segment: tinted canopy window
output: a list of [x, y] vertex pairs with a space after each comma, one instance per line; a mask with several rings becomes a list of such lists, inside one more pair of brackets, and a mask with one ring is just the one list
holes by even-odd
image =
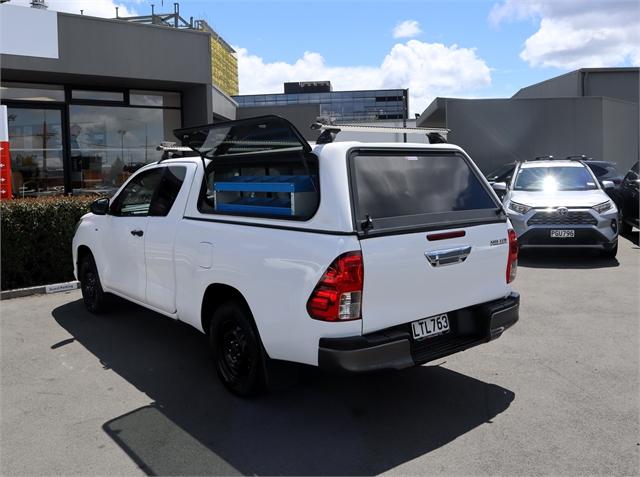
[[362, 155], [354, 156], [353, 169], [357, 198], [357, 213], [359, 221], [366, 220], [368, 215], [374, 223], [374, 228], [429, 224], [467, 218], [479, 218], [478, 214], [466, 212], [489, 210], [488, 216], [496, 217], [495, 210], [498, 206], [494, 201], [464, 157], [456, 154], [418, 155]]
[[318, 160], [310, 154], [305, 159], [300, 152], [278, 153], [248, 155], [231, 160], [219, 159], [211, 161], [207, 169], [206, 188], [199, 204], [200, 211], [205, 213], [249, 216], [296, 220], [307, 220], [314, 215], [319, 203]]
[[266, 116], [262, 117], [213, 124], [200, 127], [183, 129], [174, 132], [184, 145], [192, 148], [207, 158], [219, 158], [227, 156], [279, 151], [310, 151], [310, 146], [291, 123], [282, 118], [275, 116]]

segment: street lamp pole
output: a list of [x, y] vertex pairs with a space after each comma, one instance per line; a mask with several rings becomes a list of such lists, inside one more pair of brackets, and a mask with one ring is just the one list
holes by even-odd
[[121, 129], [116, 132], [121, 135], [121, 159], [124, 164], [124, 135], [125, 135], [127, 131], [123, 129]]

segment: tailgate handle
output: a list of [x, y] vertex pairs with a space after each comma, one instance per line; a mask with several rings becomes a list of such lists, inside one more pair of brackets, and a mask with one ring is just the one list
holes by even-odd
[[425, 255], [430, 264], [435, 267], [439, 266], [450, 265], [464, 262], [470, 253], [472, 248], [471, 246], [464, 246], [460, 247], [457, 247], [425, 252]]

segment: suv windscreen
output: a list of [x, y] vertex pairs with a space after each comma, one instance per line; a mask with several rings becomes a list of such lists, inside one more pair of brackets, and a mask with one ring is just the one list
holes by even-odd
[[465, 158], [461, 154], [451, 153], [432, 153], [416, 152], [379, 154], [361, 152], [352, 156], [352, 185], [356, 201], [356, 217], [359, 227], [366, 229], [362, 224], [369, 221], [374, 231], [382, 229], [416, 226], [431, 225], [460, 220], [497, 219], [496, 210], [500, 207]]
[[548, 192], [559, 191], [577, 191], [594, 190], [598, 189], [597, 185], [589, 171], [586, 167], [564, 167], [560, 166], [554, 167], [542, 167], [522, 168], [519, 170], [514, 183], [514, 190], [525, 191], [544, 191]]

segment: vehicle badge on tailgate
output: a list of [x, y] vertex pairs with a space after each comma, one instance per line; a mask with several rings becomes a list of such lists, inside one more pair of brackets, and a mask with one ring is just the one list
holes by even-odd
[[507, 239], [505, 238], [502, 238], [500, 239], [491, 240], [490, 242], [490, 246], [495, 246], [505, 244], [507, 243]]

